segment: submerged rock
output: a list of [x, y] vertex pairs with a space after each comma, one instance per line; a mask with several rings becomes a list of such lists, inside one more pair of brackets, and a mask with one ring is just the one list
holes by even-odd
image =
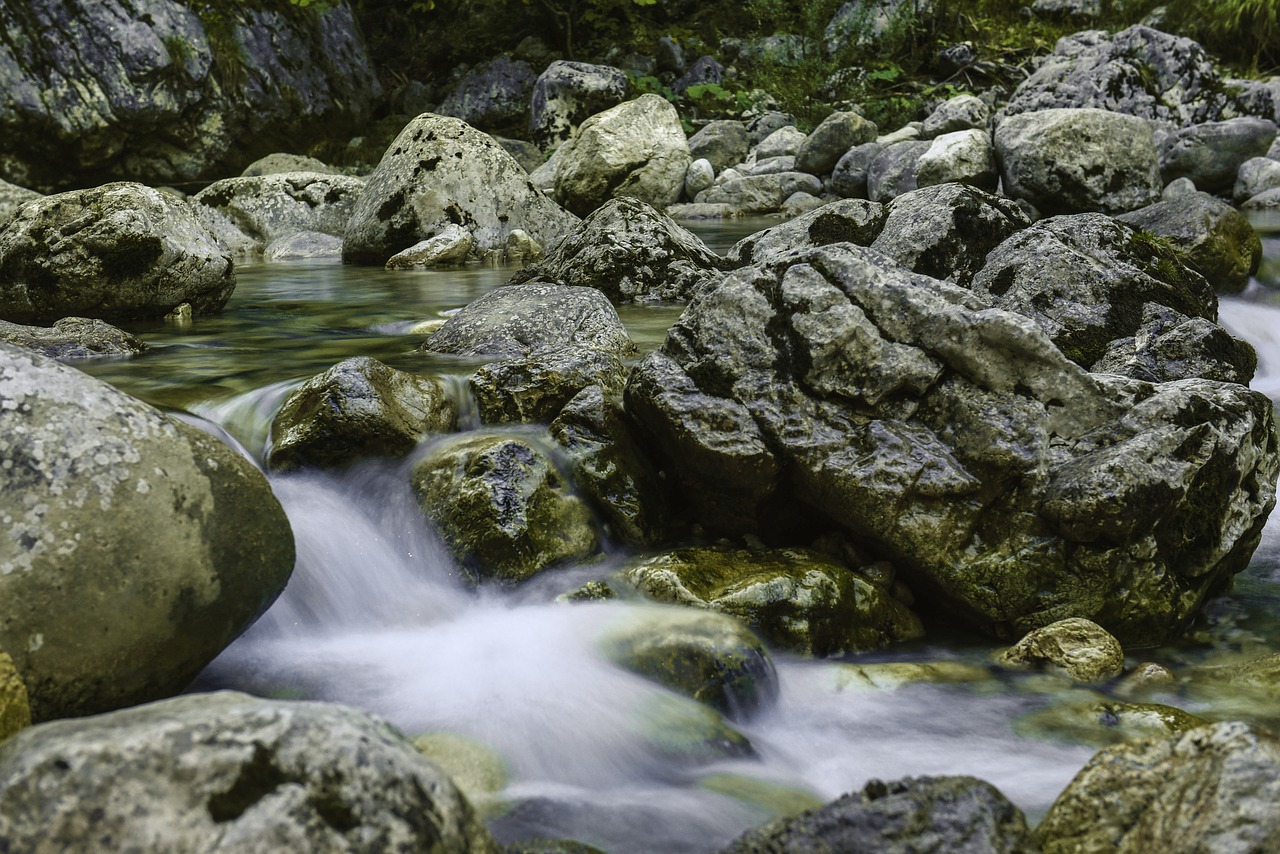
[[0, 748], [0, 836], [17, 850], [83, 852], [110, 850], [233, 851], [289, 850], [336, 854], [354, 849], [444, 854], [498, 854], [499, 849], [450, 779], [385, 722], [353, 709], [326, 703], [269, 701], [231, 692], [185, 696], [98, 717], [54, 722], [26, 730]]
[[1003, 666], [1019, 669], [1032, 669], [1048, 665], [1061, 668], [1069, 678], [1082, 683], [1094, 683], [1120, 676], [1124, 665], [1124, 651], [1118, 641], [1109, 633], [1092, 621], [1080, 618], [1068, 618], [1037, 629], [1029, 633], [1015, 645], [997, 656], [996, 661]]
[[1014, 729], [1022, 735], [1043, 739], [1103, 746], [1147, 738], [1168, 738], [1210, 724], [1208, 720], [1174, 707], [1157, 703], [1129, 703], [1104, 698], [1096, 700], [1063, 702], [1015, 720]]
[[98, 357], [126, 357], [140, 354], [148, 349], [146, 344], [133, 336], [100, 320], [76, 317], [68, 317], [56, 321], [51, 328], [19, 325], [0, 320], [0, 340], [57, 359], [80, 359]]

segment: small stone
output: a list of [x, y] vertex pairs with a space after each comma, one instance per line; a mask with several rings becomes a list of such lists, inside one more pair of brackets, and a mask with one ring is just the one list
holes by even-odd
[[1124, 653], [1120, 643], [1109, 633], [1092, 621], [1081, 618], [1068, 618], [1032, 631], [1014, 646], [1006, 650], [997, 657], [997, 664], [1017, 669], [1031, 669], [1050, 664], [1062, 668], [1070, 678], [1078, 682], [1091, 683], [1105, 681], [1119, 675], [1123, 669]]

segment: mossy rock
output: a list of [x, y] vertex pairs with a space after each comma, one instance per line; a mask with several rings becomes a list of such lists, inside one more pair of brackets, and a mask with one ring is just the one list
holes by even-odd
[[26, 686], [17, 672], [11, 657], [6, 653], [0, 652], [0, 743], [31, 724], [31, 717]]
[[696, 767], [727, 760], [755, 757], [755, 751], [747, 737], [729, 725], [717, 711], [705, 705], [676, 695], [663, 693], [653, 695], [637, 707], [636, 712], [642, 738], [665, 762], [688, 767]]
[[1112, 635], [1092, 621], [1081, 618], [1067, 618], [1030, 632], [1015, 645], [999, 654], [996, 660], [1000, 665], [1017, 669], [1060, 668], [1069, 678], [1082, 683], [1095, 683], [1116, 677], [1123, 671], [1124, 653], [1120, 644]]
[[508, 768], [502, 758], [484, 743], [454, 733], [441, 731], [423, 734], [413, 738], [413, 744], [418, 750], [446, 773], [471, 804], [485, 817], [485, 804], [505, 788], [509, 780]]
[[1099, 747], [1142, 738], [1164, 738], [1176, 736], [1188, 730], [1208, 724], [1208, 720], [1175, 707], [1156, 703], [1130, 703], [1100, 697], [1086, 701], [1063, 702], [1024, 716], [1014, 722], [1014, 730], [1022, 735], [1049, 740], [1062, 740]]
[[756, 777], [733, 773], [718, 773], [703, 777], [697, 782], [700, 788], [719, 793], [746, 805], [759, 814], [762, 821], [795, 815], [809, 809], [817, 808], [826, 801], [807, 789]]
[[957, 661], [941, 661], [928, 663], [906, 662], [891, 662], [868, 664], [833, 664], [834, 679], [838, 690], [885, 692], [892, 691], [914, 684], [947, 684], [984, 682], [990, 680], [991, 674], [987, 668], [978, 665]]

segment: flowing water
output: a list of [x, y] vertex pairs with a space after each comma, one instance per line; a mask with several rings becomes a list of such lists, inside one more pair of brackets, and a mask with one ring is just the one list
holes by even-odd
[[[630, 603], [560, 604], [553, 597], [633, 556], [613, 548], [599, 564], [554, 570], [517, 592], [469, 591], [414, 503], [405, 472], [410, 462], [369, 461], [339, 473], [308, 473], [271, 477], [294, 528], [299, 562], [288, 588], [266, 616], [207, 669], [197, 688], [233, 687], [266, 696], [334, 700], [384, 715], [411, 736], [430, 734], [452, 749], [445, 758], [503, 841], [534, 836], [572, 837], [618, 852], [714, 850], [753, 824], [858, 789], [870, 778], [892, 779], [917, 774], [968, 774], [990, 781], [1036, 819], [1096, 749], [1035, 724], [1037, 711], [1098, 695], [1045, 677], [998, 674], [985, 667], [994, 645], [978, 637], [949, 635], [848, 660], [859, 662], [959, 660], [977, 666], [978, 677], [961, 684], [872, 688], [841, 663], [775, 655], [780, 691], [776, 706], [733, 727], [750, 741], [751, 751], [727, 750], [726, 724], [706, 709], [612, 665], [600, 650], [603, 635], [657, 607]], [[464, 402], [467, 376], [476, 363], [418, 352], [417, 323], [441, 319], [507, 279], [507, 269], [395, 272], [330, 264], [278, 264], [241, 267], [237, 291], [223, 315], [183, 328], [155, 324], [130, 327], [155, 348], [135, 360], [90, 362], [81, 367], [160, 407], [185, 411], [260, 461], [273, 414], [297, 384], [346, 357], [369, 354], [395, 367], [445, 376]], [[1129, 661], [1156, 660], [1182, 672], [1199, 664], [1280, 650], [1280, 525], [1272, 525], [1252, 566], [1186, 641], [1167, 649], [1138, 651]], [[1267, 237], [1268, 265], [1246, 295], [1222, 301], [1223, 324], [1256, 345], [1261, 361], [1255, 388], [1280, 397], [1280, 228]], [[1274, 720], [1280, 712], [1237, 697], [1183, 688], [1161, 698], [1204, 715]], [[629, 307], [620, 311], [634, 339], [646, 350], [658, 346], [680, 307]], [[701, 228], [704, 239], [721, 252], [743, 235], [772, 223], [764, 220]]]

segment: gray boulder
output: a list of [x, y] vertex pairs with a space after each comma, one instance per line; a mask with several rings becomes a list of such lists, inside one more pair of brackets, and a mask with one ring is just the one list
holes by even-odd
[[724, 204], [736, 211], [738, 215], [770, 212], [778, 210], [787, 199], [796, 192], [808, 192], [815, 195], [822, 192], [821, 181], [814, 175], [802, 172], [782, 172], [778, 173], [732, 177], [699, 194], [695, 201], [704, 204]]
[[1095, 755], [1056, 801], [1035, 833], [1035, 841], [1046, 854], [1089, 851], [1141, 852], [1162, 850], [1263, 852], [1273, 849], [1280, 837], [1280, 745], [1274, 735], [1237, 721], [1202, 726], [1175, 738], [1145, 739], [1105, 748]]
[[736, 271], [685, 309], [661, 349], [634, 368], [626, 390], [627, 410], [674, 481], [691, 515], [710, 530], [786, 537], [784, 507], [802, 515], [811, 529], [818, 514], [893, 562], [907, 583], [931, 591], [949, 612], [990, 633], [1020, 633], [1070, 615], [1090, 618], [1127, 643], [1162, 640], [1180, 632], [1206, 596], [1247, 565], [1274, 500], [1274, 480], [1279, 468], [1270, 400], [1238, 384], [1194, 379], [1155, 385], [1081, 369], [1026, 317], [1003, 310], [957, 287], [908, 271], [876, 251], [841, 242]]
[[871, 162], [867, 171], [867, 195], [872, 201], [885, 202], [918, 188], [916, 169], [920, 158], [931, 149], [932, 143], [923, 141], [903, 141], [884, 146]]
[[644, 95], [591, 117], [582, 123], [574, 137], [560, 148], [553, 195], [566, 208], [581, 216], [587, 215], [611, 198], [632, 197], [640, 199], [660, 209], [679, 201], [692, 157], [678, 114], [671, 103], [656, 95]]
[[617, 354], [590, 347], [545, 347], [525, 356], [491, 362], [479, 368], [469, 381], [481, 421], [488, 424], [542, 422], [552, 421], [569, 401], [586, 388], [597, 387], [606, 393], [620, 394], [625, 381], [625, 370]]
[[111, 357], [126, 357], [142, 353], [148, 349], [146, 344], [133, 336], [100, 320], [76, 317], [59, 319], [51, 328], [18, 325], [0, 320], [0, 340], [55, 359], [80, 359], [106, 356]]
[[528, 126], [532, 94], [538, 77], [527, 62], [512, 59], [504, 55], [477, 66], [461, 80], [435, 110], [439, 114], [458, 118], [478, 129], [492, 131], [523, 129]]
[[774, 157], [789, 156], [795, 156], [808, 136], [794, 126], [793, 122], [778, 128], [762, 139], [756, 146], [756, 153], [757, 161], [766, 160]]
[[191, 203], [198, 217], [232, 255], [260, 255], [273, 241], [302, 232], [318, 232], [336, 236], [344, 234], [356, 202], [365, 185], [363, 178], [312, 172], [290, 172], [251, 177], [228, 178], [213, 183], [192, 198]]
[[985, 130], [974, 129], [947, 133], [936, 137], [916, 162], [915, 173], [917, 188], [953, 182], [963, 183], [994, 193], [1000, 180], [993, 144]]
[[711, 121], [687, 140], [692, 159], [707, 159], [718, 173], [726, 168], [740, 164], [746, 158], [749, 148], [749, 137], [745, 127], [740, 121], [726, 120]]
[[254, 161], [240, 173], [240, 177], [257, 177], [282, 173], [301, 172], [329, 174], [340, 174], [337, 170], [312, 157], [282, 152], [274, 152]]
[[853, 112], [835, 112], [822, 121], [806, 138], [795, 153], [797, 170], [820, 176], [829, 175], [845, 152], [856, 146], [874, 141], [879, 134], [876, 124]]
[[732, 247], [726, 257], [734, 267], [772, 262], [793, 250], [816, 247], [841, 242], [848, 242], [869, 246], [875, 241], [884, 226], [887, 213], [885, 207], [877, 203], [852, 199], [833, 202], [817, 210], [745, 237]]
[[678, 94], [684, 94], [690, 87], [698, 85], [717, 84], [722, 82], [724, 75], [724, 67], [713, 56], [705, 55], [696, 60], [682, 76], [672, 83], [672, 91]]
[[1265, 191], [1249, 199], [1241, 205], [1242, 209], [1248, 211], [1272, 211], [1280, 207], [1280, 188]]
[[0, 232], [0, 316], [19, 323], [51, 322], [71, 314], [111, 320], [162, 317], [180, 304], [189, 302], [200, 315], [218, 311], [226, 302], [236, 286], [232, 262], [187, 204], [140, 184], [118, 183], [45, 197], [25, 204]]
[[623, 71], [607, 66], [557, 60], [550, 64], [536, 80], [532, 95], [529, 130], [534, 143], [544, 150], [551, 150], [571, 138], [581, 123], [586, 119], [623, 101], [628, 92], [628, 79]]
[[437, 379], [400, 372], [370, 357], [353, 357], [308, 380], [287, 399], [272, 423], [267, 465], [274, 470], [287, 471], [309, 466], [328, 467], [345, 465], [365, 456], [402, 456], [410, 452], [426, 434], [453, 431], [457, 418], [457, 406]]
[[263, 260], [269, 262], [300, 261], [341, 261], [343, 241], [341, 237], [318, 232], [302, 231], [279, 238], [268, 245], [263, 251]]
[[514, 158], [520, 166], [532, 175], [545, 161], [543, 153], [535, 144], [522, 140], [493, 135], [496, 142]]
[[1188, 263], [1206, 279], [1217, 293], [1232, 294], [1242, 291], [1248, 283], [1251, 275], [1257, 272], [1262, 256], [1261, 240], [1246, 217], [1229, 204], [1204, 193], [1193, 193], [1163, 201], [1118, 217], [1121, 221], [1169, 241], [1182, 252]]
[[1273, 121], [1259, 118], [1242, 117], [1224, 121], [1199, 124], [1173, 131], [1161, 140], [1159, 146], [1159, 161], [1162, 180], [1166, 183], [1181, 177], [1191, 178], [1198, 189], [1208, 192], [1223, 192], [1232, 188], [1242, 164], [1249, 159], [1265, 155], [1276, 137], [1277, 129]]
[[5, 128], [0, 174], [13, 181], [45, 192], [123, 179], [150, 183], [174, 183], [237, 174], [244, 163], [318, 135], [352, 135], [368, 122], [382, 92], [349, 4], [342, 0], [304, 10], [273, 4], [197, 7], [179, 0], [37, 0], [0, 7], [0, 30], [10, 36], [0, 48], [0, 126]]
[[0, 543], [0, 648], [10, 653], [27, 686], [36, 720], [98, 712], [175, 694], [267, 608], [283, 588], [294, 566], [294, 547], [289, 523], [261, 473], [238, 453], [183, 422], [168, 417], [97, 380], [31, 352], [0, 343], [0, 452], [8, 463], [0, 473], [0, 517], [9, 520]]
[[866, 48], [877, 44], [892, 31], [910, 27], [917, 22], [915, 16], [929, 13], [933, 8], [933, 0], [850, 0], [840, 6], [824, 29], [824, 42], [827, 53], [833, 55], [849, 47]]
[[718, 854], [737, 854], [823, 852], [947, 852], [951, 854], [1021, 854], [1028, 849], [1029, 838], [1024, 814], [993, 786], [971, 777], [915, 777], [887, 783], [870, 780], [861, 792], [847, 794], [830, 803], [788, 818], [777, 819], [742, 836]]
[[1236, 204], [1241, 204], [1262, 193], [1280, 188], [1280, 161], [1269, 157], [1254, 157], [1242, 163], [1237, 173], [1232, 195]]
[[869, 142], [852, 148], [841, 157], [834, 168], [831, 177], [831, 191], [844, 198], [866, 198], [868, 194], [868, 180], [871, 166], [884, 149], [879, 143]]
[[[750, 142], [753, 147], [759, 146], [765, 139], [784, 127], [795, 127], [796, 120], [794, 116], [777, 110], [765, 110], [747, 121], [746, 126], [749, 134]], [[801, 139], [805, 135], [800, 133]]]
[[54, 722], [27, 730], [0, 748], [0, 837], [16, 850], [84, 853], [107, 850], [230, 851], [296, 850], [324, 854], [362, 850], [431, 852], [435, 854], [498, 854], [500, 849], [450, 779], [389, 724], [354, 709], [324, 703], [263, 700], [232, 692], [184, 696], [99, 717]]
[[634, 354], [635, 347], [608, 298], [599, 289], [543, 283], [530, 283], [497, 288], [464, 307], [424, 342], [421, 349], [458, 355], [504, 358], [524, 356], [547, 347], [586, 346], [624, 357]]
[[425, 269], [438, 266], [460, 265], [466, 261], [474, 243], [471, 233], [461, 226], [449, 225], [431, 237], [397, 253], [387, 260], [386, 269]]
[[712, 187], [715, 179], [715, 169], [709, 160], [703, 159], [694, 159], [686, 173], [684, 184], [684, 192], [685, 198], [692, 199], [699, 193]]
[[616, 304], [638, 301], [686, 300], [718, 281], [727, 265], [725, 260], [712, 251], [696, 236], [646, 203], [634, 198], [612, 199], [590, 215], [542, 261], [517, 273], [510, 282], [516, 284], [537, 280], [598, 289]]
[[555, 242], [578, 221], [533, 186], [527, 173], [493, 138], [454, 118], [425, 114], [413, 119], [392, 143], [358, 197], [345, 232], [343, 254], [348, 262], [384, 264], [390, 256], [453, 225], [461, 225], [471, 232], [476, 254], [503, 248], [513, 230], [522, 229], [544, 246]]
[[757, 161], [753, 164], [742, 163], [734, 169], [742, 175], [764, 175], [795, 171], [795, 156], [779, 156]]
[[960, 95], [944, 101], [937, 106], [924, 121], [921, 131], [923, 137], [934, 138], [945, 134], [971, 129], [986, 130], [991, 117], [991, 109], [986, 102], [973, 95]]
[[1150, 125], [1139, 118], [1099, 109], [1049, 109], [1007, 117], [997, 124], [994, 140], [1006, 194], [1024, 199], [1046, 214], [1098, 211], [1113, 213], [1137, 209], [1158, 201], [1162, 186], [1157, 153]]

